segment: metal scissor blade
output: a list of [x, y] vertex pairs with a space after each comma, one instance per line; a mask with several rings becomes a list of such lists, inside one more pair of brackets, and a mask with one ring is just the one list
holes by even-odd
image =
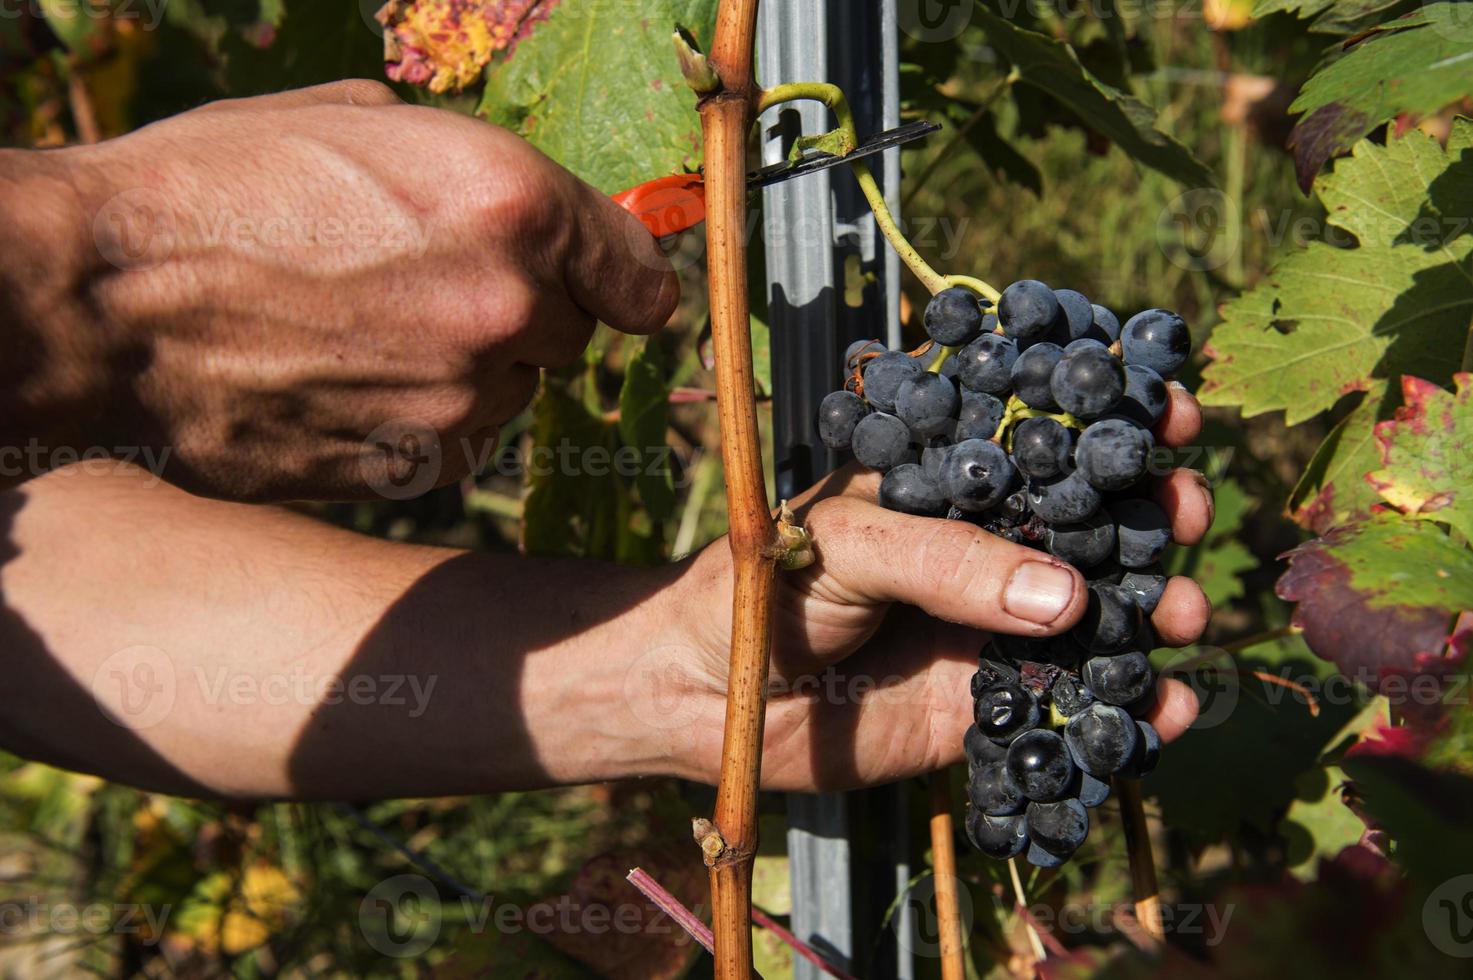
[[810, 173], [858, 160], [927, 136], [942, 128], [937, 124], [922, 119], [878, 134], [865, 140], [852, 152], [844, 156], [816, 152], [795, 163], [786, 161], [764, 167], [750, 173], [747, 182], [750, 189], [767, 186]]

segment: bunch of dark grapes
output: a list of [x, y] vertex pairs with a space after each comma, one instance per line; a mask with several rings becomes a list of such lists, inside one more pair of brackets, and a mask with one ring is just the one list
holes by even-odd
[[910, 514], [968, 520], [1001, 537], [1046, 551], [1078, 568], [1089, 582], [1088, 612], [1070, 634], [1041, 640], [998, 636], [983, 649], [972, 683], [976, 722], [964, 736], [969, 772], [968, 836], [979, 850], [999, 860], [1023, 855], [1036, 866], [1057, 867], [1086, 840], [1091, 809], [1109, 797], [1112, 776], [1139, 777], [1156, 765], [1161, 740], [1143, 715], [1154, 697], [1154, 675], [1146, 655], [1154, 645], [1149, 620], [1167, 584], [1159, 561], [1171, 537], [1168, 516], [1143, 491], [1154, 446], [1152, 428], [1167, 410], [1167, 380], [1188, 360], [1191, 332], [1179, 315], [1157, 308], [1138, 313], [1121, 325], [1116, 315], [1077, 292], [1023, 279], [1002, 292], [994, 314], [990, 303], [963, 287], [948, 288], [932, 298], [923, 319], [932, 342], [916, 352], [891, 351], [874, 341], [856, 343], [846, 352], [844, 387], [823, 399], [817, 428], [824, 443], [883, 473], [880, 505]]

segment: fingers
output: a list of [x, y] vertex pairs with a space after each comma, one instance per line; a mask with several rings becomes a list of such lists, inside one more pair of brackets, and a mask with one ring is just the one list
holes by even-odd
[[807, 528], [814, 542], [818, 562], [808, 570], [814, 593], [847, 605], [899, 602], [915, 606], [940, 619], [978, 629], [1037, 636], [1060, 633], [1078, 621], [1088, 601], [1084, 580], [1077, 570], [1043, 552], [1007, 542], [965, 522], [915, 517], [885, 510], [873, 503], [839, 496], [814, 506], [808, 513]]
[[578, 305], [613, 328], [632, 334], [649, 334], [663, 327], [675, 310], [680, 295], [679, 279], [670, 263], [644, 225], [606, 196], [579, 181], [570, 190], [574, 214], [573, 233], [565, 256], [564, 274], [569, 294]]
[[1185, 683], [1167, 678], [1157, 678], [1155, 702], [1145, 718], [1157, 731], [1164, 743], [1173, 741], [1186, 732], [1196, 719], [1199, 707], [1195, 693]]
[[1168, 387], [1168, 397], [1166, 410], [1154, 429], [1157, 440], [1166, 446], [1177, 447], [1187, 445], [1197, 439], [1201, 432], [1202, 420], [1201, 408], [1194, 396], [1177, 382], [1169, 382]]
[[1212, 605], [1198, 584], [1190, 578], [1178, 576], [1168, 580], [1165, 590], [1150, 620], [1160, 641], [1166, 645], [1176, 647], [1183, 646], [1196, 642], [1204, 633], [1212, 613]]
[[1152, 495], [1171, 520], [1173, 538], [1176, 543], [1189, 546], [1200, 542], [1211, 526], [1215, 511], [1212, 493], [1203, 474], [1191, 470], [1175, 469], [1152, 485]]
[[389, 86], [379, 81], [368, 79], [348, 79], [329, 83], [281, 92], [251, 97], [219, 100], [201, 108], [218, 111], [247, 108], [262, 109], [287, 109], [328, 104], [371, 106], [397, 105], [402, 101]]

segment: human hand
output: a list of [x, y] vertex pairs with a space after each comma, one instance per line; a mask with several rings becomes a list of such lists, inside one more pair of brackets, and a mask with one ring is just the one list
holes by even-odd
[[98, 145], [59, 152], [87, 225], [77, 304], [96, 359], [127, 376], [102, 398], [110, 407], [86, 433], [92, 443], [167, 448], [163, 477], [199, 494], [236, 499], [361, 498], [411, 485], [419, 490], [459, 478], [492, 451], [498, 429], [531, 399], [541, 368], [568, 365], [582, 353], [597, 319], [628, 333], [652, 333], [673, 313], [680, 289], [673, 270], [643, 227], [604, 196], [507, 131], [448, 112], [403, 104], [383, 84], [350, 81], [269, 96], [215, 103]]
[[[883, 509], [874, 501], [880, 475], [851, 466], [837, 472], [791, 503], [812, 538], [819, 560], [799, 573], [779, 573], [773, 625], [774, 644], [762, 766], [763, 788], [808, 791], [851, 788], [924, 773], [961, 760], [963, 734], [973, 718], [969, 682], [988, 631], [1028, 636], [1060, 635], [1078, 621], [1088, 603], [1085, 582], [1078, 572], [1043, 552], [999, 539], [966, 522], [914, 517]], [[689, 725], [681, 774], [713, 782], [719, 769], [731, 612], [731, 557], [724, 537], [699, 553], [676, 587], [694, 652], [678, 673], [686, 682], [682, 695], [705, 705], [682, 715], [702, 719]], [[1210, 491], [1199, 473], [1177, 469], [1155, 484], [1155, 497], [1171, 518], [1174, 541], [1193, 545], [1209, 530], [1214, 510]], [[1210, 604], [1195, 581], [1172, 578], [1151, 620], [1162, 645], [1181, 646], [1199, 639], [1211, 614]], [[1149, 719], [1167, 742], [1179, 736], [1197, 716], [1196, 698], [1184, 684], [1162, 678]], [[1155, 429], [1158, 443], [1178, 448], [1200, 434], [1200, 408], [1185, 390], [1173, 384], [1167, 413]], [[832, 666], [835, 679], [820, 676]]]

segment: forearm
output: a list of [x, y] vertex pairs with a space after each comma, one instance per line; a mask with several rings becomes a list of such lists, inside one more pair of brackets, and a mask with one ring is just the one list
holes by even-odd
[[0, 150], [0, 285], [0, 341], [6, 353], [0, 360], [0, 486], [12, 486], [79, 455], [104, 436], [113, 388], [126, 374], [125, 355], [109, 336], [102, 319], [88, 315], [85, 284], [96, 272], [102, 258], [93, 241], [92, 216], [85, 211], [70, 179], [80, 150], [32, 151]]
[[636, 570], [424, 548], [364, 538], [290, 513], [194, 499], [132, 468], [97, 476], [73, 467], [4, 496], [12, 553], [0, 572], [6, 608], [0, 627], [8, 680], [0, 690], [0, 740], [15, 752], [125, 782], [188, 795], [329, 799], [473, 793], [657, 773], [671, 769], [670, 733], [651, 713], [641, 673], [667, 666], [679, 619], [668, 608], [673, 569]]

